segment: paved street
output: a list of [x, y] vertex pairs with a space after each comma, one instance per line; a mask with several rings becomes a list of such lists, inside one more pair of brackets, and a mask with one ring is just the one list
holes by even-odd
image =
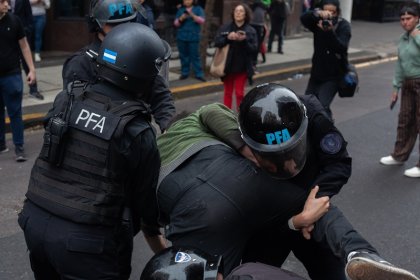
[[[349, 182], [334, 200], [357, 229], [377, 248], [384, 258], [395, 264], [410, 270], [420, 276], [420, 243], [418, 239], [420, 231], [420, 213], [418, 209], [420, 202], [420, 179], [410, 179], [402, 175], [404, 168], [412, 167], [419, 157], [417, 145], [410, 159], [403, 167], [382, 167], [378, 162], [380, 157], [386, 155], [391, 151], [395, 139], [398, 105], [392, 112], [388, 108], [394, 61], [376, 64], [366, 65], [359, 68], [360, 83], [360, 91], [355, 98], [349, 99], [336, 98], [332, 106], [335, 121], [349, 143], [348, 148], [353, 158], [353, 174]], [[15, 163], [13, 151], [0, 156], [0, 250], [0, 279], [33, 279], [22, 234], [16, 223], [16, 213], [20, 207], [26, 190], [31, 167], [40, 148], [42, 130], [28, 130], [26, 134], [26, 148], [30, 160], [22, 164]], [[185, 110], [191, 111], [206, 103], [222, 100], [222, 93], [212, 94], [177, 100], [176, 104], [178, 112]], [[133, 273], [131, 279], [138, 279], [144, 265], [151, 254], [140, 236], [135, 241], [135, 250], [133, 260]], [[302, 92], [306, 86], [308, 76], [304, 76], [303, 79], [280, 81], [298, 92]], [[305, 276], [304, 268], [291, 257], [285, 266]], [[9, 146], [11, 141], [9, 134]]]

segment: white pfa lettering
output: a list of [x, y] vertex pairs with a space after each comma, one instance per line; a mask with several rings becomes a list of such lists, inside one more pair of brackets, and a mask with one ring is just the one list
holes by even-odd
[[91, 122], [92, 124], [92, 130], [99, 129], [101, 134], [102, 133], [105, 125], [106, 117], [103, 117], [100, 115], [92, 112], [92, 113], [84, 109], [83, 108], [80, 112], [78, 117], [75, 123], [76, 125], [81, 121], [85, 121], [84, 127], [87, 129]]
[[90, 115], [89, 111], [88, 111], [84, 109], [82, 109], [75, 123], [77, 125], [80, 119], [81, 120], [86, 120], [89, 116]]

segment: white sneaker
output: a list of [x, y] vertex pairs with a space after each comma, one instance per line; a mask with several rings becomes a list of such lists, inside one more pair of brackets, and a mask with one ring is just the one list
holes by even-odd
[[418, 167], [415, 167], [405, 170], [404, 175], [408, 177], [416, 178], [420, 177], [420, 168]]
[[347, 279], [352, 280], [420, 280], [414, 274], [404, 269], [395, 266], [384, 260], [376, 254], [365, 252], [355, 252], [350, 259], [347, 264], [345, 270], [346, 275]]
[[35, 62], [40, 62], [41, 60], [40, 54], [39, 53], [35, 53], [34, 58]]
[[391, 156], [385, 156], [387, 157], [383, 157], [380, 159], [380, 163], [386, 165], [401, 165], [405, 162], [398, 161], [396, 160]]

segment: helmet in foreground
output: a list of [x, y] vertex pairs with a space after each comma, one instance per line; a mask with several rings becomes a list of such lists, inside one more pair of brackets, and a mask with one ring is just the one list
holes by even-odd
[[124, 23], [113, 28], [104, 39], [99, 50], [96, 60], [98, 68], [98, 77], [103, 79], [119, 87], [132, 93], [138, 94], [143, 92], [145, 88], [148, 88], [158, 74], [162, 66], [169, 58], [171, 54], [170, 46], [164, 41], [150, 28], [138, 23]]
[[159, 280], [163, 279], [168, 280], [216, 280], [217, 275], [221, 261], [221, 257], [207, 254], [197, 249], [189, 247], [169, 247], [152, 257], [146, 265], [141, 275], [140, 280]]
[[308, 121], [306, 110], [304, 105], [292, 90], [279, 84], [269, 83], [257, 86], [250, 91], [245, 97], [240, 105], [239, 120], [239, 125], [243, 139], [248, 146], [252, 149], [254, 153], [263, 159], [269, 161], [273, 168], [267, 169], [277, 177], [283, 179], [287, 179], [293, 177], [299, 173], [305, 165], [306, 159], [306, 149], [307, 145], [306, 141]]

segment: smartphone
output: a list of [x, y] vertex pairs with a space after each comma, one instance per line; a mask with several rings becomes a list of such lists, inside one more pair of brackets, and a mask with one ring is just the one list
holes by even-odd
[[397, 100], [393, 101], [392, 101], [390, 105], [390, 109], [391, 111], [394, 107], [397, 101]]
[[244, 35], [247, 33], [245, 31], [241, 30], [240, 30], [236, 32], [239, 34]]

